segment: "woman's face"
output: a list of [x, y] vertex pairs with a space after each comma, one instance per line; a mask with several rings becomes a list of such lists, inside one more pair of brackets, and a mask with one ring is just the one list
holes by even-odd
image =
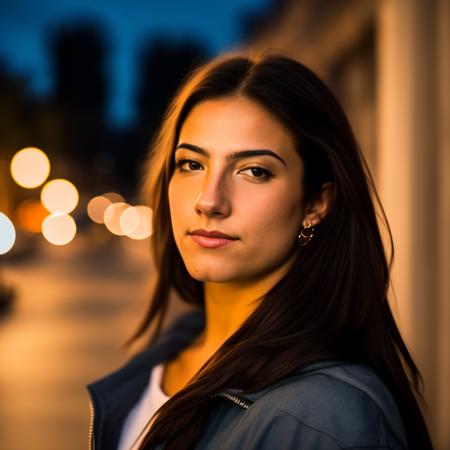
[[286, 264], [297, 247], [297, 236], [301, 228], [302, 220], [301, 202], [302, 198], [301, 182], [303, 173], [303, 165], [295, 149], [291, 135], [277, 120], [255, 102], [242, 97], [229, 97], [202, 102], [194, 107], [182, 126], [174, 157], [175, 169], [169, 184], [169, 202], [173, 233], [178, 248], [190, 275], [197, 280], [215, 282], [248, 282], [259, 280], [269, 275]]

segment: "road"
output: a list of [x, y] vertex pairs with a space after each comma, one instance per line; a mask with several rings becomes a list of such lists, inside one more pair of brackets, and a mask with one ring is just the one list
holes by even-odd
[[148, 241], [132, 241], [126, 238], [99, 239], [95, 234], [84, 234], [65, 247], [57, 247], [40, 240], [36, 253], [26, 260], [6, 264], [2, 269], [2, 277], [16, 289], [17, 295], [12, 312], [0, 320], [0, 450], [78, 450], [87, 448], [89, 413], [88, 397], [84, 385], [121, 365], [131, 355], [122, 345], [137, 324], [146, 307], [151, 275]]

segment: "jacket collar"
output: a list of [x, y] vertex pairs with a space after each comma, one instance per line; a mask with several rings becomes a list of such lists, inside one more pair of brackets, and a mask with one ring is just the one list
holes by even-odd
[[[135, 379], [143, 376], [148, 383], [148, 377], [153, 367], [161, 362], [169, 360], [174, 357], [193, 340], [204, 327], [205, 318], [202, 312], [195, 311], [184, 315], [167, 331], [163, 333], [159, 339], [151, 346], [134, 357], [125, 365], [118, 370], [88, 385], [89, 390], [98, 394], [102, 399], [107, 407], [115, 403], [115, 399], [117, 394], [116, 390], [118, 386], [131, 380], [131, 384], [135, 384]], [[110, 398], [111, 390], [114, 395]]]
[[93, 423], [96, 449], [102, 449], [117, 448], [123, 422], [146, 388], [152, 368], [159, 363], [172, 359], [179, 351], [188, 346], [190, 341], [204, 328], [204, 314], [196, 311], [182, 316], [167, 332], [163, 333], [155, 344], [135, 356], [124, 366], [118, 370], [92, 383], [87, 386], [91, 399], [94, 411]]
[[[133, 358], [122, 368], [88, 386], [96, 416], [94, 423], [96, 430], [96, 442], [103, 442], [95, 448], [116, 448], [123, 421], [142, 394], [149, 381], [149, 376], [153, 367], [162, 362], [172, 359], [196, 337], [204, 329], [205, 318], [203, 312], [195, 311], [181, 317], [169, 331], [163, 333], [156, 343]], [[268, 392], [284, 384], [294, 382], [304, 377], [318, 373], [326, 374], [366, 392], [380, 407], [390, 417], [389, 410], [395, 410], [395, 405], [387, 390], [381, 386], [381, 381], [368, 366], [336, 360], [327, 360], [306, 366], [293, 375], [257, 392], [249, 393], [242, 390], [230, 388], [223, 391], [218, 395], [235, 395], [250, 405]]]
[[251, 404], [272, 390], [277, 388], [285, 384], [291, 383], [316, 373], [323, 373], [341, 366], [348, 366], [350, 363], [338, 360], [327, 360], [308, 365], [299, 370], [295, 373], [277, 382], [276, 383], [258, 391], [249, 393], [241, 389], [233, 388], [228, 389], [224, 392], [237, 395], [241, 398], [246, 400]]
[[[148, 383], [149, 374], [155, 365], [173, 358], [184, 348], [202, 331], [205, 321], [204, 313], [200, 311], [194, 311], [183, 316], [149, 348], [139, 353], [120, 369], [88, 385], [91, 396], [96, 398], [99, 407], [108, 412], [118, 405], [129, 405], [130, 409], [137, 401]], [[295, 374], [274, 385], [253, 393], [246, 393], [241, 389], [230, 388], [223, 392], [236, 394], [252, 403], [269, 391], [285, 383], [291, 382], [306, 375], [338, 366], [348, 364], [342, 361], [334, 360], [327, 361], [314, 363], [300, 370]]]

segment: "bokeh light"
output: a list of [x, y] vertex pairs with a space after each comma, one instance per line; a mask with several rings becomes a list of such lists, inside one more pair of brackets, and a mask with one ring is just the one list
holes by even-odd
[[8, 252], [13, 246], [15, 241], [16, 235], [15, 229], [13, 224], [9, 218], [5, 214], [0, 212], [0, 254], [4, 254]]
[[44, 220], [42, 224], [42, 233], [46, 240], [52, 244], [57, 245], [65, 245], [72, 241], [76, 234], [77, 228], [74, 220], [69, 214], [49, 214]]
[[24, 230], [28, 231], [32, 233], [40, 233], [42, 228], [42, 224], [43, 220], [48, 216], [48, 212], [39, 200], [31, 199], [23, 200], [16, 209], [14, 214], [17, 226]]
[[106, 198], [110, 200], [111, 203], [120, 203], [125, 201], [123, 196], [115, 192], [108, 192], [101, 195], [101, 196]]
[[109, 205], [105, 211], [104, 218], [104, 222], [106, 227], [111, 233], [120, 236], [122, 236], [126, 233], [122, 230], [120, 221], [122, 213], [131, 206], [124, 202], [120, 202], [118, 203], [113, 203]]
[[[130, 230], [125, 233], [128, 237], [132, 239], [139, 240], [149, 238], [152, 234], [152, 210], [149, 206], [138, 205], [140, 206], [131, 207], [124, 211], [121, 218], [126, 224]], [[125, 223], [123, 227], [125, 231], [126, 229]], [[135, 222], [138, 225], [134, 226]]]
[[140, 221], [140, 217], [137, 207], [131, 206], [124, 210], [120, 217], [120, 227], [124, 234], [127, 235], [131, 233], [138, 227]]
[[27, 147], [16, 153], [12, 159], [10, 167], [12, 177], [17, 184], [25, 188], [36, 188], [45, 182], [50, 172], [50, 163], [46, 154], [40, 149], [32, 147]]
[[64, 179], [55, 179], [45, 184], [41, 192], [41, 200], [46, 209], [50, 212], [56, 214], [67, 214], [74, 210], [78, 204], [79, 196], [77, 189], [72, 183]]
[[94, 197], [90, 200], [87, 206], [87, 211], [88, 215], [93, 222], [100, 224], [104, 224], [104, 215], [106, 210], [108, 206], [112, 204], [111, 200], [103, 195]]

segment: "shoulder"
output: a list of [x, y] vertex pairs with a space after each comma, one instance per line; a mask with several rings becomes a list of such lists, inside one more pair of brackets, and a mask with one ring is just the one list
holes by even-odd
[[103, 377], [88, 385], [89, 390], [93, 390], [101, 392], [102, 394], [114, 396], [117, 391], [132, 385], [140, 390], [144, 389], [151, 371], [153, 367], [163, 361], [169, 360], [180, 351], [186, 347], [191, 341], [202, 329], [204, 325], [204, 314], [200, 311], [193, 311], [183, 315], [177, 319], [168, 327], [164, 330], [156, 341], [128, 359], [125, 364]]
[[294, 439], [304, 438], [329, 442], [327, 448], [373, 447], [378, 448], [406, 448], [406, 440], [400, 415], [393, 399], [387, 388], [373, 370], [366, 366], [341, 363], [335, 364], [321, 364], [312, 366], [298, 375], [285, 380], [257, 395], [251, 409], [255, 415], [266, 415], [269, 410], [271, 417], [267, 429], [276, 435], [282, 429], [292, 434]]

